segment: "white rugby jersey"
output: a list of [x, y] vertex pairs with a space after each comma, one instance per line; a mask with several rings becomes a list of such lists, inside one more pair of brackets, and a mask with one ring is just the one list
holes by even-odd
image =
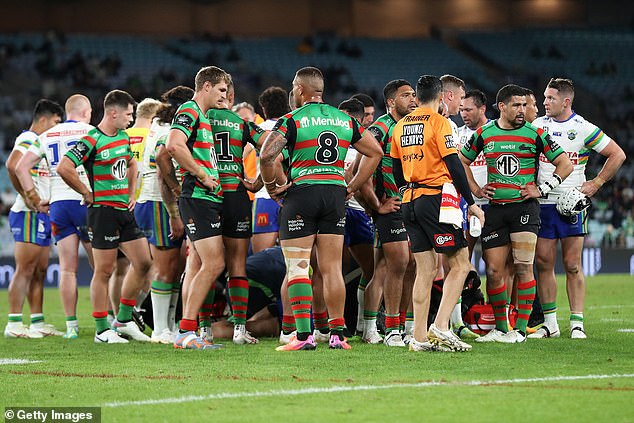
[[[46, 200], [50, 198], [50, 185], [48, 168], [45, 160], [42, 159], [39, 163], [31, 169], [31, 174], [36, 189], [41, 199]], [[31, 131], [25, 131], [17, 137], [12, 151], [19, 151], [24, 155], [28, 150], [34, 146], [39, 147], [38, 135]], [[23, 212], [31, 210], [26, 205], [22, 196], [18, 194], [14, 203], [10, 210], [14, 212]]]
[[[550, 135], [551, 139], [559, 145], [568, 155], [574, 167], [572, 173], [556, 188], [550, 192], [546, 198], [540, 198], [540, 202], [544, 204], [555, 204], [558, 196], [572, 187], [579, 187], [586, 181], [585, 174], [585, 169], [591, 149], [600, 153], [611, 140], [602, 130], [574, 112], [566, 121], [558, 121], [546, 116], [537, 118], [531, 125], [541, 128]], [[552, 177], [555, 167], [541, 153], [538, 174], [537, 183], [540, 184]]]
[[137, 202], [142, 203], [149, 201], [153, 201], [162, 202], [159, 179], [158, 179], [156, 159], [156, 146], [158, 141], [162, 138], [167, 137], [170, 127], [170, 123], [160, 123], [158, 119], [154, 119], [149, 130], [145, 143], [142, 161], [140, 165], [140, 172], [142, 180], [141, 185], [141, 190]]
[[[344, 169], [346, 170], [353, 165], [359, 152], [351, 145], [350, 145], [347, 151], [344, 161]], [[355, 198], [353, 195], [346, 203], [346, 207], [356, 210], [364, 211], [364, 209]]]
[[[483, 152], [480, 152], [474, 161], [470, 165], [473, 176], [477, 184], [481, 187], [487, 184], [488, 180], [486, 159], [485, 161]], [[458, 130], [458, 136], [457, 141], [458, 151], [460, 151], [465, 144], [469, 141], [475, 132], [475, 130], [470, 129], [467, 125], [463, 125]], [[488, 204], [488, 199], [480, 199], [473, 196], [477, 204]]]
[[[50, 199], [51, 203], [63, 200], [82, 200], [82, 196], [67, 185], [57, 173], [57, 166], [64, 155], [89, 131], [94, 127], [86, 123], [69, 120], [58, 124], [39, 135], [39, 144], [30, 146], [29, 151], [38, 156], [46, 159], [50, 176], [50, 188], [51, 186]], [[83, 166], [78, 166], [76, 169], [81, 181], [90, 189], [90, 185], [86, 172]]]

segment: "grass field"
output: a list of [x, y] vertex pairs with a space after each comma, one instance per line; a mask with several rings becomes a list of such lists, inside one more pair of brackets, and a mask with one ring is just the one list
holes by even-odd
[[[570, 340], [568, 333], [568, 308], [564, 289], [560, 279], [559, 315], [563, 338], [531, 341], [518, 345], [475, 344], [471, 353], [413, 353], [406, 350], [354, 343], [352, 351], [330, 350], [322, 346], [313, 352], [282, 353], [274, 351], [276, 340], [264, 340], [253, 346], [226, 345], [225, 349], [214, 351], [177, 351], [170, 347], [135, 343], [128, 345], [94, 345], [87, 288], [80, 291], [80, 338], [72, 342], [57, 337], [39, 340], [0, 339], [0, 359], [26, 359], [40, 362], [20, 365], [0, 365], [0, 398], [5, 406], [99, 406], [105, 422], [149, 421], [154, 422], [208, 421], [221, 422], [299, 421], [304, 422], [355, 421], [474, 422], [514, 421], [531, 422], [634, 422], [634, 277], [611, 275], [588, 278], [586, 321], [587, 340]], [[49, 322], [63, 329], [63, 317], [57, 291], [48, 289], [46, 293], [45, 310]], [[0, 304], [6, 304], [6, 290], [0, 293]], [[2, 327], [6, 324], [6, 311], [2, 316]]]

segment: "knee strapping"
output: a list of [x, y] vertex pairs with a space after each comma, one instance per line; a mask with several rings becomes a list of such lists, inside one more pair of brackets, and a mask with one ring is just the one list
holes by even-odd
[[311, 248], [287, 247], [283, 247], [283, 251], [287, 270], [288, 279], [291, 280], [301, 278], [309, 278], [309, 265]]
[[514, 264], [533, 264], [535, 256], [535, 251], [537, 236], [532, 233], [522, 232], [524, 233], [519, 233], [511, 234], [511, 240], [513, 260]]

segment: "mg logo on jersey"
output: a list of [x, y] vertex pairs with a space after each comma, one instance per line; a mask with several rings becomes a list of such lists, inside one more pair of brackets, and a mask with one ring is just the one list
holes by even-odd
[[513, 155], [509, 154], [504, 154], [496, 159], [496, 168], [499, 173], [504, 176], [508, 177], [512, 177], [516, 176], [519, 172], [520, 168], [520, 163], [518, 158]]
[[114, 178], [118, 180], [122, 180], [126, 177], [127, 171], [127, 163], [125, 158], [120, 158], [113, 164], [111, 169], [111, 173]]

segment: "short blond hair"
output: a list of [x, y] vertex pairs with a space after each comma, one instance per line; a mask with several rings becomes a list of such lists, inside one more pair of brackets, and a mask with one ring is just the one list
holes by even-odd
[[138, 102], [136, 113], [137, 118], [152, 119], [156, 114], [158, 110], [161, 105], [161, 102], [155, 99], [151, 98], [144, 98], [139, 104]]

